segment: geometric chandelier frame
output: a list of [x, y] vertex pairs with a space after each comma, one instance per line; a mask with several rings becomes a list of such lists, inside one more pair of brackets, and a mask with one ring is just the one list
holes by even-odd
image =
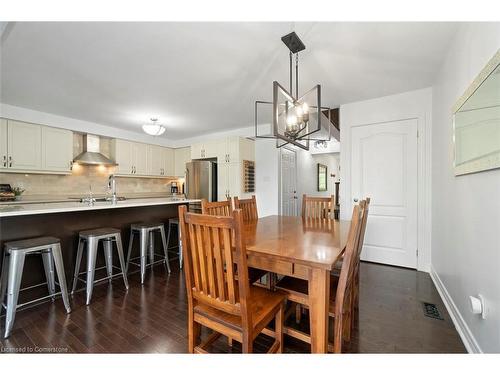
[[[304, 50], [305, 46], [294, 31], [282, 37], [282, 41], [290, 49], [289, 56], [290, 81], [288, 90], [276, 81], [273, 81], [273, 97], [272, 102], [260, 101], [255, 101], [255, 138], [275, 138], [277, 148], [290, 144], [309, 151], [309, 140], [315, 140], [329, 141], [331, 136], [330, 108], [321, 106], [321, 86], [317, 85], [299, 97], [298, 80], [299, 76], [298, 59], [298, 52]], [[259, 124], [259, 107], [268, 111], [271, 104], [272, 115], [263, 122], [271, 127], [263, 135], [261, 129], [263, 124]], [[295, 96], [293, 90], [293, 58], [295, 54]]]

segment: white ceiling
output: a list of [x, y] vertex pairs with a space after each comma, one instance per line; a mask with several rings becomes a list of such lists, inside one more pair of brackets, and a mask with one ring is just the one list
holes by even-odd
[[253, 106], [256, 99], [270, 100], [273, 79], [288, 85], [288, 51], [279, 38], [294, 29], [306, 44], [306, 50], [300, 54], [300, 85], [304, 92], [317, 83], [322, 84], [323, 104], [332, 106], [430, 86], [458, 25], [453, 23], [88, 23], [22, 23], [7, 26], [2, 39], [1, 86], [3, 103], [140, 132], [142, 124], [155, 114], [169, 128], [164, 136], [170, 139], [180, 139], [211, 132], [251, 126], [254, 120]]

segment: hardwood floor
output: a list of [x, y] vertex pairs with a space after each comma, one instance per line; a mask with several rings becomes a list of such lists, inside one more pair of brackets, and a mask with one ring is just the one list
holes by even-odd
[[[73, 312], [66, 316], [61, 299], [18, 311], [12, 335], [8, 340], [0, 339], [0, 352], [20, 352], [139, 353], [185, 353], [187, 349], [186, 302], [184, 281], [176, 262], [172, 262], [172, 273], [169, 277], [161, 265], [147, 273], [145, 285], [141, 286], [138, 273], [129, 276], [130, 290], [126, 292], [120, 279], [115, 280], [112, 284], [105, 283], [95, 286], [91, 306], [85, 306], [84, 292], [78, 292], [72, 299]], [[345, 346], [346, 352], [355, 353], [464, 353], [465, 349], [441, 300], [428, 274], [405, 269], [362, 262], [361, 273], [359, 318], [352, 336], [351, 343]], [[306, 353], [310, 350], [308, 345], [291, 338], [286, 338], [285, 351], [289, 353]], [[435, 303], [445, 320], [438, 320], [424, 316], [421, 302]], [[220, 338], [212, 348], [212, 352], [242, 352], [238, 342], [229, 348], [226, 339]], [[266, 352], [272, 342], [270, 338], [263, 336], [257, 339], [254, 348], [255, 352]], [[307, 329], [308, 317], [303, 316], [301, 323], [303, 329]], [[3, 334], [4, 320], [2, 316], [1, 329]]]

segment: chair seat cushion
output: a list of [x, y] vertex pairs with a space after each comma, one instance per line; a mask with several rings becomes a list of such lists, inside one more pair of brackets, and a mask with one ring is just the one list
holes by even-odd
[[[255, 327], [261, 323], [267, 317], [270, 321], [273, 317], [272, 312], [277, 310], [286, 298], [285, 294], [279, 291], [273, 292], [266, 289], [254, 286], [250, 286], [250, 298], [246, 301], [251, 311], [253, 327]], [[241, 318], [238, 316], [229, 314], [215, 308], [203, 304], [199, 304], [194, 308], [194, 312], [216, 322], [238, 331], [242, 331]]]

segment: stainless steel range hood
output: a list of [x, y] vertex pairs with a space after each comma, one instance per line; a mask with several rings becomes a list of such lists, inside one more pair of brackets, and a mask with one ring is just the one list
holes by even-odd
[[100, 153], [100, 140], [99, 136], [88, 134], [83, 134], [83, 152], [76, 157], [75, 156], [74, 162], [79, 164], [86, 165], [95, 165], [116, 166], [117, 164], [112, 160], [108, 158], [104, 155]]

